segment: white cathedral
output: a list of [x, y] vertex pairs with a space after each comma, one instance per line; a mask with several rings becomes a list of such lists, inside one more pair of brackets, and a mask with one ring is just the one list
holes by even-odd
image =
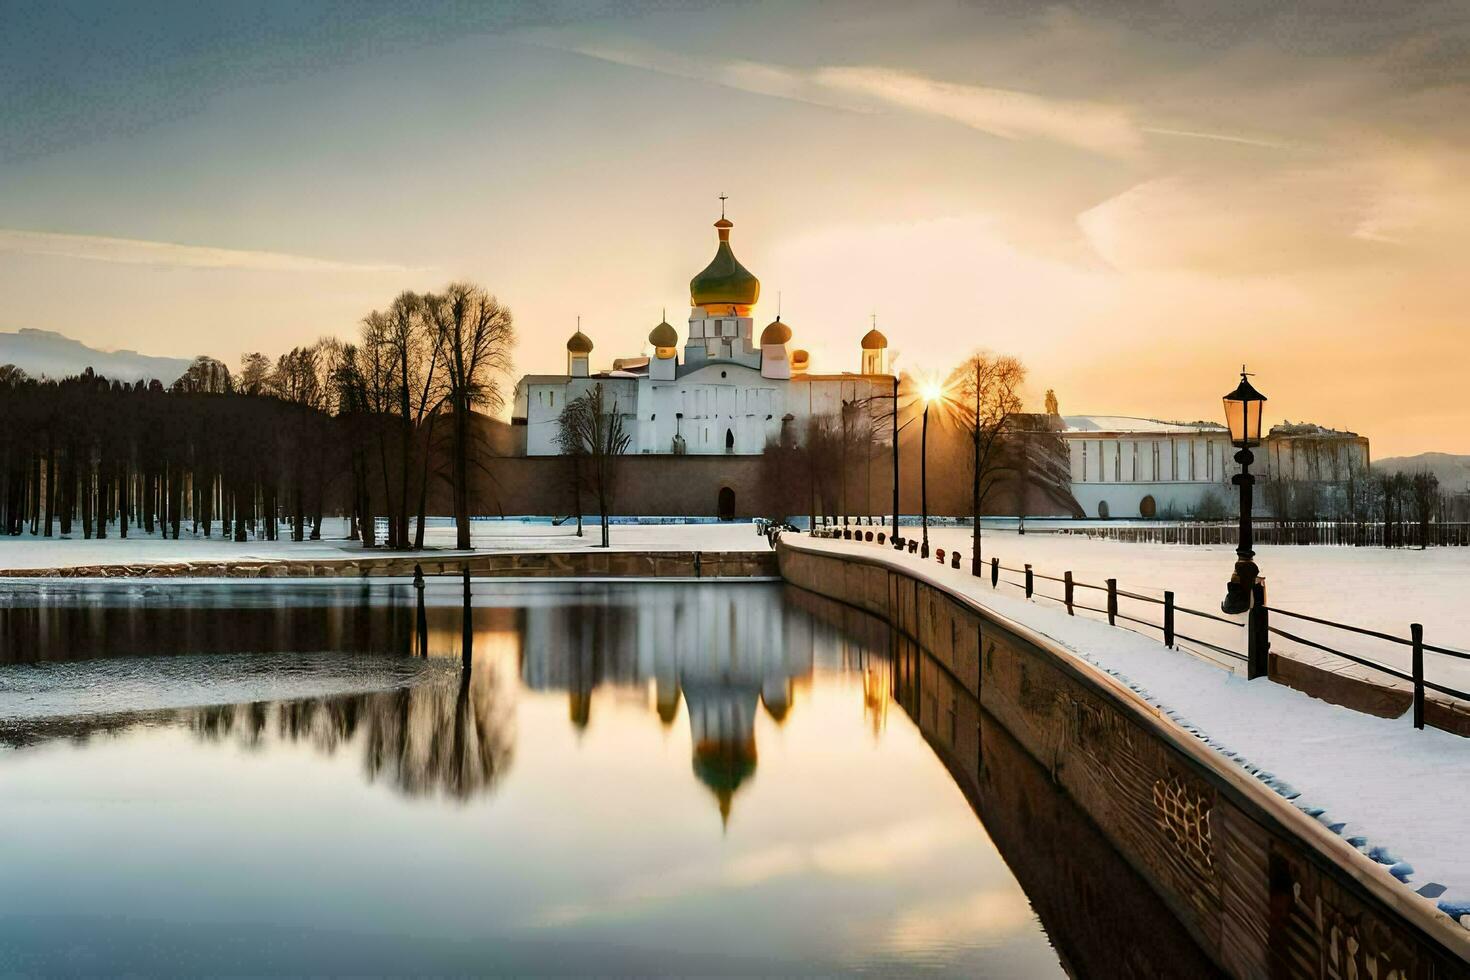
[[516, 386], [512, 423], [526, 426], [525, 451], [530, 456], [558, 455], [558, 419], [566, 404], [600, 382], [608, 405], [615, 401], [633, 440], [628, 451], [646, 454], [758, 454], [779, 441], [800, 444], [809, 419], [818, 416], [838, 417], [844, 403], [892, 396], [895, 380], [888, 372], [887, 340], [875, 327], [862, 337], [859, 373], [811, 374], [806, 350], [790, 349], [792, 330], [778, 315], [755, 340], [751, 312], [760, 295], [760, 281], [736, 260], [729, 241], [733, 223], [723, 216], [715, 223], [719, 241], [713, 261], [690, 281], [691, 310], [681, 358], [677, 331], [666, 321], [657, 324], [647, 338], [653, 355], [617, 358], [609, 371], [592, 371], [593, 342], [580, 329], [567, 341], [567, 370], [565, 375], [525, 375]]

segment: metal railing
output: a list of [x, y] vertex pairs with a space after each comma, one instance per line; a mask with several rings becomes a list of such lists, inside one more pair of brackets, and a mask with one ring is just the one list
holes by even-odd
[[[1386, 547], [1405, 548], [1470, 546], [1470, 522], [1433, 522], [1423, 525], [1413, 522], [1354, 521], [1336, 520], [1312, 521], [1284, 521], [1258, 518], [1252, 522], [1254, 544], [1259, 545], [1317, 545], [1355, 547]], [[1038, 527], [1032, 532], [1072, 535], [1130, 543], [1152, 543], [1198, 545], [1237, 545], [1239, 534], [1239, 521], [1177, 521], [1137, 524], [1093, 525], [1078, 527]]]
[[[1100, 584], [1078, 581], [1069, 570], [1059, 577], [1038, 572], [1030, 563], [1018, 568], [1004, 565], [994, 556], [980, 566], [994, 590], [1007, 585], [1021, 590], [1027, 600], [1045, 599], [1062, 605], [1070, 616], [1080, 610], [1104, 617], [1108, 623], [1146, 636], [1158, 631], [1166, 648], [1180, 648], [1181, 641], [1196, 653], [1204, 651], [1246, 664], [1246, 679], [1268, 676], [1272, 636], [1313, 649], [1411, 684], [1412, 690], [1412, 717], [1415, 728], [1423, 729], [1426, 694], [1429, 690], [1470, 703], [1470, 693], [1426, 677], [1425, 654], [1470, 661], [1470, 651], [1424, 643], [1422, 624], [1410, 624], [1408, 638], [1267, 605], [1264, 585], [1258, 581], [1252, 589], [1252, 604], [1244, 621], [1178, 604], [1173, 591], [1164, 591], [1161, 598], [1121, 589], [1113, 577]], [[1273, 614], [1410, 648], [1410, 667], [1408, 671], [1366, 656], [1344, 650], [1271, 624]], [[816, 527], [809, 533], [816, 538], [854, 540], [916, 555], [920, 554], [919, 540], [899, 537], [896, 550], [882, 526], [837, 525]], [[1244, 631], [1245, 652], [1178, 630], [1175, 621], [1182, 615]], [[1161, 609], [1158, 622], [1120, 611], [1120, 598]], [[959, 549], [936, 548], [934, 554], [935, 562], [959, 570], [963, 559]], [[1078, 589], [1100, 593], [1101, 607], [1078, 600]], [[1037, 581], [1061, 584], [1060, 596], [1038, 589]], [[1020, 578], [1006, 578], [1002, 571]]]

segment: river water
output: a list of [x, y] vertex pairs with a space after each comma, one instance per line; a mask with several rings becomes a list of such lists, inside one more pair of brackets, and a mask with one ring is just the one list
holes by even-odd
[[1206, 970], [1174, 919], [1025, 755], [920, 653], [895, 641], [882, 624], [790, 588], [769, 584], [475, 583], [467, 617], [459, 583], [431, 584], [421, 619], [407, 583], [127, 582], [6, 583], [0, 599], [0, 973], [274, 974], [279, 973], [827, 974], [859, 971], [1029, 977]]

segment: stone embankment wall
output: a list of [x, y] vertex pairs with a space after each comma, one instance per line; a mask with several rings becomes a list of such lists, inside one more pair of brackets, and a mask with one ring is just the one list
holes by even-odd
[[565, 578], [609, 577], [648, 578], [735, 578], [774, 577], [778, 574], [775, 553], [768, 551], [735, 552], [669, 551], [642, 552], [601, 550], [564, 553], [539, 552], [436, 556], [383, 554], [303, 561], [285, 559], [93, 565], [45, 569], [0, 570], [0, 578], [118, 578], [215, 577], [237, 578], [378, 577], [411, 576], [418, 564], [427, 576], [460, 575], [467, 567], [474, 577], [532, 577]]
[[[781, 575], [791, 583], [883, 617], [900, 636], [918, 645], [1038, 762], [1166, 904], [1203, 950], [1229, 975], [1248, 977], [1461, 977], [1466, 975], [1470, 944], [1465, 932], [1335, 835], [1203, 745], [1118, 681], [1023, 627], [1002, 621], [978, 605], [874, 557], [838, 556], [784, 541], [778, 549]], [[953, 726], [952, 741], [974, 744], [975, 765], [984, 765], [983, 732], [959, 732], [966, 723], [953, 703], [933, 706]]]

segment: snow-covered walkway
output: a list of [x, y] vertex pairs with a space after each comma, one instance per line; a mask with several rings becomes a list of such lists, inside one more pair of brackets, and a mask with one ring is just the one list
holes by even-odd
[[1415, 730], [1406, 718], [1384, 720], [1334, 705], [1264, 679], [1251, 682], [1184, 652], [1173, 651], [1144, 636], [996, 590], [966, 572], [873, 545], [792, 535], [785, 540], [793, 546], [853, 554], [894, 563], [1053, 640], [1122, 681], [1208, 745], [1385, 866], [1408, 887], [1470, 929], [1470, 837], [1465, 830], [1465, 815], [1470, 812], [1470, 740], [1435, 729]]

